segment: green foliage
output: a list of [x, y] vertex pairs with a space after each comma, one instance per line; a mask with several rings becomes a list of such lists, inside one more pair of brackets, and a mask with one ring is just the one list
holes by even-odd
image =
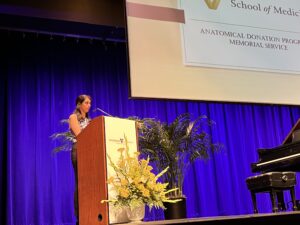
[[212, 139], [207, 130], [215, 124], [212, 120], [210, 120], [205, 116], [200, 116], [193, 120], [192, 121], [191, 116], [188, 112], [180, 115], [170, 124], [162, 123], [157, 120], [149, 118], [142, 119], [134, 118], [129, 118], [136, 120], [139, 125], [139, 145], [141, 153], [150, 157], [150, 161], [154, 163], [159, 170], [169, 167], [169, 168], [164, 177], [165, 181], [169, 183], [169, 188], [173, 188], [178, 187], [178, 191], [175, 193], [173, 192], [174, 197], [178, 197], [183, 196], [182, 187], [187, 168], [198, 159], [209, 159], [211, 153], [213, 153], [221, 149], [222, 145], [218, 143], [212, 143]]
[[[72, 145], [74, 142], [74, 138], [75, 138], [73, 134], [72, 134], [70, 130], [69, 130], [62, 132], [58, 132], [51, 135], [50, 138], [54, 141], [58, 141], [59, 143], [59, 145], [53, 149], [53, 153], [56, 153], [62, 151], [71, 151], [72, 147]], [[70, 122], [66, 119], [64, 119], [60, 121], [62, 124], [67, 124]]]

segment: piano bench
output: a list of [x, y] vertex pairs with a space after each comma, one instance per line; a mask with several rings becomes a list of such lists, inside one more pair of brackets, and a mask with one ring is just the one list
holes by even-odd
[[[258, 213], [256, 199], [256, 193], [269, 192], [272, 204], [272, 211], [275, 212], [286, 210], [285, 204], [284, 202], [283, 191], [288, 190], [290, 191], [290, 193], [293, 205], [293, 210], [297, 210], [295, 196], [295, 192], [294, 188], [296, 184], [296, 174], [293, 172], [270, 172], [259, 175], [250, 177], [246, 179], [247, 186], [251, 193], [252, 201], [254, 209], [254, 213]], [[277, 204], [275, 203], [277, 198]]]

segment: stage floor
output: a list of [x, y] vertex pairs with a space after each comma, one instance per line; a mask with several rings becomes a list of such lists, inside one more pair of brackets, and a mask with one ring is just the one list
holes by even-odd
[[259, 214], [253, 214], [233, 216], [223, 216], [211, 217], [191, 218], [187, 219], [167, 220], [158, 221], [140, 222], [130, 222], [131, 225], [135, 224], [142, 225], [162, 225], [166, 224], [174, 225], [193, 224], [193, 225], [197, 224], [204, 225], [232, 225], [251, 224], [255, 225], [284, 224], [300, 224], [300, 211], [296, 211], [294, 212], [281, 212], [277, 213]]

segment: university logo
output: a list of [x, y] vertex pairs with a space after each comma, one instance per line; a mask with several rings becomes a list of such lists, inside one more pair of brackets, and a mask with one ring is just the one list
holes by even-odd
[[221, 0], [204, 0], [209, 9], [217, 10], [215, 9], [217, 9], [219, 5]]

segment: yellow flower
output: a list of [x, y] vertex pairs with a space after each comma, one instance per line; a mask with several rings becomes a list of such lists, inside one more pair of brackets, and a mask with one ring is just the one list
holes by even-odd
[[150, 194], [149, 190], [145, 189], [143, 189], [142, 194], [144, 197], [149, 197], [150, 195]]
[[140, 178], [136, 177], [138, 178], [135, 178], [133, 182], [134, 182], [135, 185], [139, 185], [140, 181]]
[[155, 191], [158, 192], [159, 192], [164, 190], [164, 186], [160, 183], [159, 184], [158, 182], [154, 188]]
[[152, 172], [149, 176], [150, 180], [155, 180], [155, 176]]
[[113, 184], [114, 178], [112, 175], [107, 181], [108, 184]]
[[152, 171], [153, 167], [148, 165], [147, 168], [148, 171]]
[[125, 179], [121, 179], [121, 184], [122, 186], [126, 186], [128, 183], [129, 182]]
[[145, 189], [144, 185], [140, 184], [141, 185], [137, 185], [137, 189], [141, 191], [143, 191]]
[[119, 192], [121, 197], [127, 198], [129, 195], [129, 191], [127, 189], [121, 188], [120, 187]]
[[120, 161], [118, 164], [120, 168], [126, 167], [125, 166], [125, 161]]
[[155, 186], [154, 185], [152, 182], [148, 182], [147, 184], [148, 188], [153, 190]]
[[144, 167], [148, 165], [148, 161], [144, 159], [142, 159], [141, 162], [141, 166]]

